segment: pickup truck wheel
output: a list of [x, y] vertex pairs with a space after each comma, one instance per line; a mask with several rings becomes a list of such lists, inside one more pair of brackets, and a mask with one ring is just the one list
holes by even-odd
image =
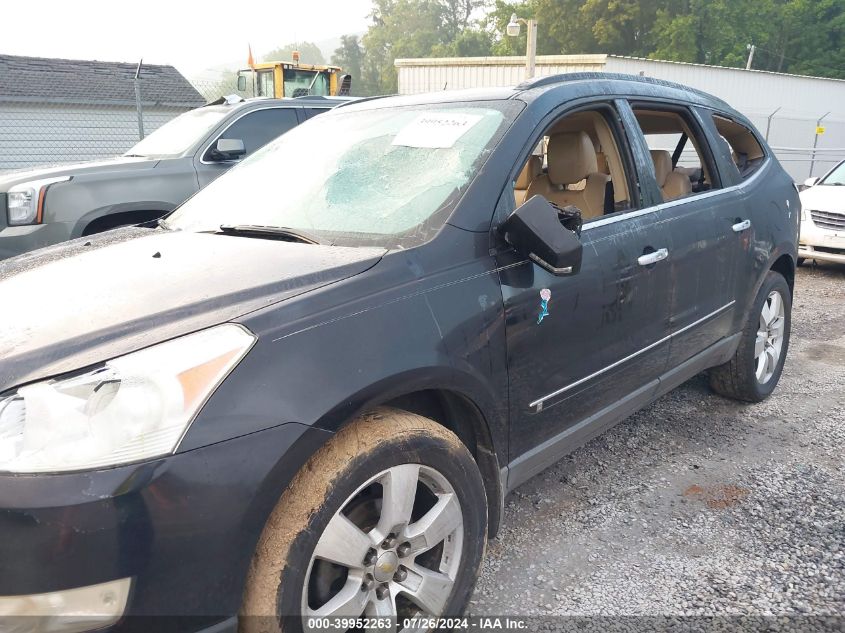
[[748, 402], [760, 402], [770, 395], [779, 381], [788, 349], [791, 326], [791, 291], [784, 277], [778, 273], [770, 271], [760, 289], [750, 312], [734, 357], [729, 362], [710, 370], [710, 382], [712, 389], [721, 395]]
[[240, 618], [240, 633], [324, 630], [328, 627], [355, 628], [356, 624], [342, 618], [387, 618], [370, 623], [374, 629], [400, 631], [407, 620], [418, 617], [462, 614], [471, 595], [486, 545], [487, 511], [485, 492], [480, 473], [469, 451], [453, 433], [425, 417], [393, 409], [380, 408], [345, 427], [309, 459], [282, 496], [264, 528], [249, 571]]

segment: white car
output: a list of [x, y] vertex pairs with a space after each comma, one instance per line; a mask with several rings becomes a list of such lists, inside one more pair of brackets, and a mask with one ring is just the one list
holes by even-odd
[[802, 215], [799, 246], [799, 264], [806, 259], [845, 263], [845, 161], [842, 161], [824, 176], [820, 178], [809, 178], [804, 184], [807, 188], [801, 191]]

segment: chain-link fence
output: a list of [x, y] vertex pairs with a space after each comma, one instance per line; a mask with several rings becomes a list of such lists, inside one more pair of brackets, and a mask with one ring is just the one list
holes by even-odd
[[0, 173], [36, 167], [106, 159], [128, 153], [138, 141], [182, 113], [237, 91], [235, 73], [225, 73], [190, 82], [170, 66], [142, 66], [139, 73], [135, 65], [0, 56], [0, 116]]
[[[820, 108], [819, 113], [790, 111], [773, 104], [770, 108], [744, 112], [752, 121], [767, 141], [783, 166], [796, 182], [802, 182], [810, 176], [822, 176], [845, 157], [845, 111], [831, 112]], [[830, 104], [835, 107], [842, 104]]]
[[146, 67], [142, 67], [141, 78], [137, 81], [138, 95], [134, 94], [136, 82], [133, 78], [102, 73], [101, 80], [106, 83], [121, 80], [128, 83], [120, 100], [75, 88], [58, 93], [39, 96], [4, 96], [0, 80], [0, 173], [46, 165], [56, 165], [105, 159], [131, 152], [132, 147], [142, 138], [150, 134], [179, 114], [226, 96], [236, 94], [245, 98], [253, 97], [253, 86], [249, 85], [245, 91], [238, 91], [236, 72], [232, 71], [212, 73], [179, 85], [175, 84], [170, 91], [160, 85], [153, 86]]

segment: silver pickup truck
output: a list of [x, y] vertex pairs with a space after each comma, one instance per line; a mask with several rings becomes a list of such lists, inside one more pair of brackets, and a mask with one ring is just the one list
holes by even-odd
[[180, 115], [145, 138], [123, 155], [109, 160], [14, 172], [0, 176], [0, 260], [42, 247], [114, 228], [153, 220], [169, 212], [246, 156], [303, 121], [351, 99], [309, 96], [293, 99], [224, 99]]

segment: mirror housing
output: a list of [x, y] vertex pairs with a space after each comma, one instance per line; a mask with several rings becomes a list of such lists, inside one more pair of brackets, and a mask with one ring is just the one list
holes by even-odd
[[805, 188], [809, 188], [815, 186], [822, 179], [819, 177], [808, 177], [803, 183], [803, 187]]
[[241, 139], [233, 139], [219, 138], [210, 153], [210, 157], [214, 160], [220, 161], [233, 160], [241, 157], [246, 154], [245, 146]]
[[237, 80], [237, 89], [240, 93], [241, 92], [245, 91], [247, 86], [246, 77], [243, 75], [238, 75]]
[[543, 197], [536, 194], [512, 212], [499, 229], [506, 241], [520, 253], [528, 257], [541, 267], [555, 275], [565, 275], [577, 273], [580, 269], [583, 247], [577, 234], [563, 225], [561, 212]]

